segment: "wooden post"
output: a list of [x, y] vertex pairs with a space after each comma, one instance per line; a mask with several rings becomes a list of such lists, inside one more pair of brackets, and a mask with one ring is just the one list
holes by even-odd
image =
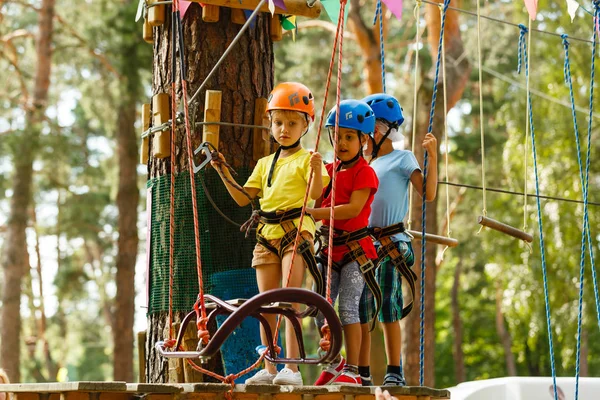
[[485, 226], [503, 233], [516, 238], [523, 240], [529, 243], [533, 242], [533, 236], [528, 233], [508, 225], [487, 217], [483, 216], [478, 216], [478, 224]]
[[146, 337], [146, 331], [141, 331], [137, 333], [138, 361], [138, 382], [142, 383], [146, 383], [146, 372], [145, 367], [146, 353], [145, 349]]
[[[168, 358], [168, 378], [167, 383], [184, 383], [185, 381], [183, 366], [184, 360], [180, 358]], [[179, 331], [180, 323], [173, 323], [173, 329], [176, 334]], [[168, 326], [166, 326], [163, 332], [163, 337], [169, 337]]]
[[[313, 7], [308, 7], [306, 0], [285, 0], [286, 9], [285, 10], [278, 7], [275, 8], [275, 13], [280, 14], [302, 16], [314, 19], [318, 19], [322, 11], [322, 6], [319, 0], [316, 2]], [[236, 8], [248, 10], [254, 10], [261, 0], [191, 0], [198, 3], [199, 3], [230, 8]], [[269, 12], [268, 5], [267, 3], [259, 9], [263, 12]]]
[[[183, 338], [183, 345], [185, 349], [191, 350], [196, 349], [198, 342], [197, 330], [195, 324], [188, 324], [185, 332]], [[184, 380], [186, 383], [203, 382], [203, 374], [202, 374], [194, 369], [185, 360], [183, 364]], [[193, 360], [197, 362], [199, 360]]]
[[[204, 114], [204, 122], [220, 122], [221, 112], [221, 107], [222, 91], [206, 90]], [[218, 149], [219, 147], [219, 141], [220, 125], [203, 125], [203, 142], [209, 142], [214, 145]]]
[[[150, 105], [151, 104], [147, 103], [142, 105], [142, 112], [141, 110], [142, 118], [142, 134], [149, 129], [150, 125]], [[140, 150], [140, 164], [148, 164], [149, 142], [150, 138], [147, 136], [141, 140], [142, 142]]]
[[[253, 128], [253, 158], [255, 161], [269, 154], [269, 145], [268, 138], [269, 132], [266, 130], [258, 128]], [[255, 101], [254, 125], [263, 125], [263, 119], [265, 118], [268, 101], [264, 98], [257, 98]]]
[[275, 15], [271, 18], [270, 25], [270, 37], [273, 42], [277, 41], [281, 41], [283, 37], [283, 30], [281, 22], [280, 17], [279, 15]]
[[230, 18], [232, 23], [242, 25], [246, 22], [246, 18], [244, 12], [244, 10], [240, 9], [230, 9], [231, 13], [231, 17]]
[[151, 25], [149, 23], [147, 19], [144, 19], [143, 28], [143, 39], [148, 43], [153, 43], [153, 29]]
[[[164, 93], [157, 93], [152, 99], [153, 126], [156, 127], [168, 122], [170, 115], [170, 98], [168, 94]], [[170, 156], [170, 129], [158, 132], [155, 133], [152, 141], [153, 145], [153, 157], [160, 158], [165, 158]]]
[[[148, 21], [151, 26], [159, 26], [165, 23], [165, 4], [153, 6], [148, 8]], [[158, 0], [151, 0], [147, 3], [151, 4], [156, 2]]]
[[202, 18], [204, 22], [217, 22], [219, 21], [219, 17], [220, 11], [218, 6], [212, 5], [204, 5], [202, 11]]

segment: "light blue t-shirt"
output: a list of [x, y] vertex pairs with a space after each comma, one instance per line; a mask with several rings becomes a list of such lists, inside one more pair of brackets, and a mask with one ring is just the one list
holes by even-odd
[[[369, 222], [369, 226], [374, 227], [384, 227], [402, 222], [407, 214], [409, 204], [409, 190], [410, 178], [415, 170], [421, 170], [414, 154], [410, 151], [404, 150], [395, 150], [390, 153], [376, 158], [370, 165], [374, 169], [379, 180], [379, 188], [375, 195], [371, 208], [371, 213]], [[392, 237], [396, 240], [410, 242], [410, 237], [403, 232]]]

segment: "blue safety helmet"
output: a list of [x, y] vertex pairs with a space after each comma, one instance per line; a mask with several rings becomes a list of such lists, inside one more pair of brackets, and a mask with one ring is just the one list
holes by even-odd
[[396, 98], [390, 95], [382, 93], [366, 96], [362, 101], [366, 102], [373, 110], [376, 119], [381, 119], [389, 123], [399, 126], [404, 122], [403, 110]]
[[[366, 134], [373, 134], [375, 127], [375, 116], [373, 111], [369, 105], [363, 101], [351, 99], [340, 101], [340, 110], [339, 127], [344, 128], [353, 129]], [[333, 107], [331, 111], [329, 112], [325, 126], [328, 127], [334, 127], [336, 122], [336, 107]]]

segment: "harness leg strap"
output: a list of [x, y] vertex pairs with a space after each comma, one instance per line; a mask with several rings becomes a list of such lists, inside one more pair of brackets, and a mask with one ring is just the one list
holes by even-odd
[[370, 331], [374, 330], [377, 320], [377, 316], [380, 312], [383, 301], [383, 296], [375, 275], [376, 265], [367, 257], [358, 241], [348, 242], [348, 247], [350, 248], [350, 252], [345, 256], [350, 259], [348, 261], [357, 261], [363, 277], [368, 288], [373, 294], [376, 305], [376, 311], [372, 320], [370, 323]]
[[397, 269], [401, 276], [407, 283], [411, 292], [411, 300], [407, 305], [403, 307], [402, 314], [402, 318], [406, 317], [413, 309], [416, 289], [416, 284], [415, 284], [417, 277], [415, 273], [406, 263], [406, 261], [403, 256], [398, 250], [394, 242], [388, 237], [380, 239], [381, 248], [379, 248], [378, 255], [378, 266], [384, 261], [387, 256], [389, 256], [393, 266]]

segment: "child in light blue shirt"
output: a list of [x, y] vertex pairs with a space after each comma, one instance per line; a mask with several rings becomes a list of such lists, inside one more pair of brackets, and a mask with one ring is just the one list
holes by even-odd
[[[401, 333], [399, 321], [407, 314], [410, 308], [404, 308], [402, 292], [402, 276], [410, 283], [414, 281], [414, 273], [410, 268], [414, 262], [414, 255], [410, 241], [411, 237], [403, 232], [403, 222], [409, 208], [409, 183], [412, 183], [419, 195], [423, 195], [423, 174], [414, 154], [406, 150], [395, 150], [391, 142], [400, 138], [399, 128], [404, 121], [401, 107], [395, 97], [385, 94], [375, 94], [362, 99], [373, 108], [376, 119], [376, 128], [366, 152], [371, 154], [371, 166], [375, 171], [380, 183], [372, 205], [369, 227], [379, 234], [377, 244], [380, 255], [377, 277], [383, 296], [383, 302], [378, 317], [384, 332], [387, 363], [387, 369], [383, 386], [402, 386], [406, 384], [401, 367]], [[372, 319], [375, 310], [373, 296], [366, 287], [362, 295], [360, 307], [361, 326], [363, 331], [359, 363], [359, 371], [364, 386], [370, 385], [370, 337], [368, 321]], [[435, 199], [437, 188], [437, 139], [429, 132], [423, 140], [422, 146], [428, 152], [430, 161], [427, 179], [426, 200], [431, 201]], [[394, 234], [384, 233], [386, 230]]]

